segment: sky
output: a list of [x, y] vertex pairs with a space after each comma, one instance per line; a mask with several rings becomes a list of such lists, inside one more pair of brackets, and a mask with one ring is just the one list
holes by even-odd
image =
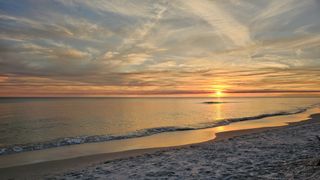
[[320, 95], [320, 0], [186, 0], [110, 0], [106, 1], [86, 0], [0, 0], [0, 96], [223, 96], [286, 96], [294, 95], [309, 96]]

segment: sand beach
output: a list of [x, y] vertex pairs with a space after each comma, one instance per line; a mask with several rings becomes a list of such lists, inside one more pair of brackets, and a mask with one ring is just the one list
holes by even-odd
[[223, 138], [214, 142], [210, 142], [176, 149], [162, 150], [137, 156], [108, 161], [81, 169], [67, 172], [60, 174], [45, 177], [51, 179], [318, 179], [320, 176], [320, 166], [316, 164], [320, 161], [320, 141], [315, 137], [319, 135], [320, 129], [320, 114], [311, 115], [311, 120], [292, 124], [287, 126], [269, 129], [261, 129], [255, 132], [243, 132], [237, 135], [233, 134], [228, 138]]
[[207, 142], [195, 144], [164, 148], [156, 148], [132, 150], [121, 152], [101, 154], [76, 158], [45, 162], [5, 168], [0, 168], [1, 179], [117, 179], [230, 179], [318, 179], [320, 171], [320, 166], [317, 165], [320, 159], [320, 142], [317, 137], [320, 131], [320, 114], [312, 114], [310, 118], [303, 121], [293, 122], [286, 126], [253, 128], [255, 129], [238, 130], [222, 132], [216, 134], [216, 138]]

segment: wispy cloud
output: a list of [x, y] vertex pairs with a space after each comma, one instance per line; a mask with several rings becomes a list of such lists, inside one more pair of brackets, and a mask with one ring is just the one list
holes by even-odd
[[226, 12], [223, 8], [219, 7], [215, 1], [192, 1], [188, 0], [183, 2], [187, 4], [189, 8], [194, 14], [199, 16], [208, 23], [212, 27], [214, 32], [221, 38], [222, 42], [227, 43], [229, 42], [224, 42], [230, 40], [232, 44], [239, 46], [243, 46], [247, 45], [251, 43], [250, 33], [248, 27], [247, 27], [236, 20], [230, 13]]
[[173, 1], [161, 0], [155, 2], [147, 0], [127, 1], [79, 1], [73, 0], [39, 1], [39, 6], [35, 6], [33, 0], [17, 1], [0, 1], [0, 95], [17, 95], [27, 92], [31, 94], [106, 94], [198, 94], [212, 92], [217, 86], [231, 92], [309, 92], [320, 90], [320, 57], [319, 14], [320, 8], [318, 0], [309, 0], [305, 1], [293, 0], [277, 1], [219, 0], [215, 1], [205, 0], [194, 1], [190, 0]]

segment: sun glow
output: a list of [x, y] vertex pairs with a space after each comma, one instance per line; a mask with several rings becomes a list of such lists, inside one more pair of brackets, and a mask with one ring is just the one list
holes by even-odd
[[220, 90], [216, 90], [215, 95], [217, 97], [222, 97], [223, 96], [223, 92]]

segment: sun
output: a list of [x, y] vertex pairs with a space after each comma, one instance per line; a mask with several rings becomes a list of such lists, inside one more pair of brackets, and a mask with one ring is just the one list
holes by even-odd
[[228, 90], [227, 92], [228, 86], [226, 85], [212, 85], [210, 89], [211, 92], [209, 96], [212, 97], [218, 98], [222, 97], [226, 97], [229, 95], [227, 94]]
[[223, 96], [223, 92], [221, 90], [217, 90], [215, 93], [216, 97], [222, 97]]

